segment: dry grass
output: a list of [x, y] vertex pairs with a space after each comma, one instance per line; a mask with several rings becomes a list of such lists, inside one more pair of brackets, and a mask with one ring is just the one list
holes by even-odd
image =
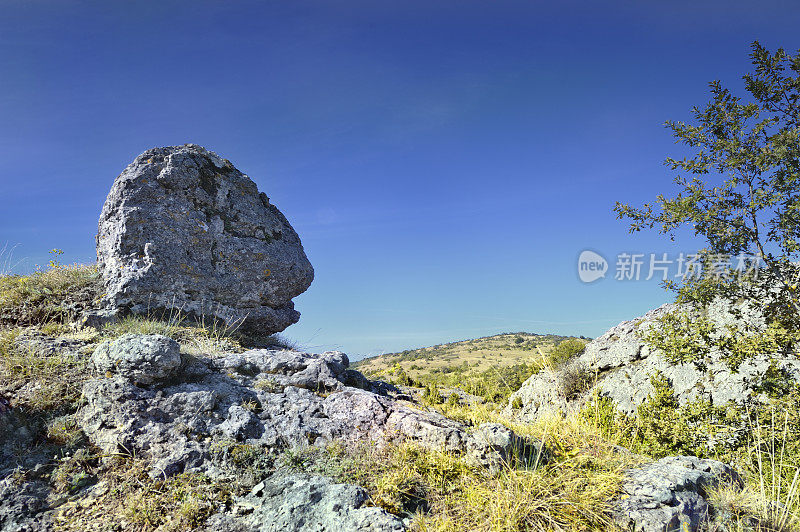
[[295, 467], [333, 476], [341, 481], [357, 483], [368, 489], [373, 503], [394, 513], [411, 517], [411, 529], [427, 531], [552, 531], [615, 530], [610, 518], [610, 501], [618, 491], [626, 468], [641, 463], [642, 458], [619, 452], [614, 443], [604, 439], [597, 429], [577, 416], [565, 417], [552, 416], [532, 424], [515, 424], [484, 405], [469, 407], [440, 405], [440, 409], [452, 416], [476, 424], [488, 421], [502, 422], [524, 436], [543, 440], [551, 451], [552, 459], [536, 468], [516, 468], [508, 466], [495, 475], [474, 466], [456, 454], [426, 449], [407, 442], [378, 449], [364, 445], [358, 447], [330, 446], [323, 457], [314, 457], [315, 450], [292, 454], [291, 461]]
[[115, 458], [105, 465], [99, 465], [98, 457], [86, 454], [63, 460], [55, 474], [62, 477], [63, 492], [80, 488], [84, 478], [97, 475], [102, 477], [102, 489], [95, 489], [90, 504], [83, 504], [79, 501], [68, 503], [61, 507], [56, 517], [57, 529], [67, 531], [83, 531], [88, 529], [146, 531], [154, 530], [177, 531], [193, 529], [201, 525], [210, 515], [231, 504], [232, 494], [230, 485], [212, 480], [202, 475], [186, 473], [166, 479], [153, 479], [148, 476], [146, 463], [135, 459], [120, 457]]
[[100, 277], [94, 265], [61, 265], [54, 262], [48, 270], [39, 270], [29, 275], [0, 275], [0, 323], [15, 325], [43, 325], [49, 323], [67, 323], [75, 319], [81, 310], [91, 308], [97, 298], [101, 295], [102, 289]]
[[261, 347], [267, 348], [292, 349], [296, 347], [289, 341], [276, 334], [259, 338], [252, 338], [241, 333], [236, 326], [227, 326], [219, 321], [208, 319], [197, 320], [181, 316], [177, 311], [163, 316], [127, 316], [116, 322], [107, 325], [103, 328], [102, 335], [104, 339], [113, 339], [128, 333], [137, 334], [160, 334], [171, 338], [180, 343], [182, 352], [192, 355], [205, 355], [212, 356], [226, 353], [241, 352], [249, 348]]
[[0, 331], [0, 388], [16, 390], [14, 405], [31, 412], [41, 412], [55, 410], [75, 404], [80, 397], [82, 384], [89, 376], [88, 365], [89, 355], [72, 352], [41, 353], [32, 346], [21, 345], [18, 340], [23, 331], [19, 328], [5, 331]]
[[768, 426], [762, 426], [757, 418], [751, 429], [752, 441], [745, 455], [739, 461], [739, 470], [744, 472], [745, 488], [740, 491], [724, 486], [712, 492], [712, 499], [720, 510], [721, 517], [717, 517], [716, 527], [721, 530], [750, 530], [776, 532], [794, 532], [800, 530], [800, 469], [790, 464], [789, 447], [794, 443], [788, 437], [788, 415], [775, 414], [774, 409]]

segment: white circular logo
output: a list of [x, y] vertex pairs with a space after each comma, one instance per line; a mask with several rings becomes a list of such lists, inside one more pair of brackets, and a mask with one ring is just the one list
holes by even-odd
[[590, 250], [583, 250], [578, 259], [578, 275], [581, 281], [585, 283], [590, 283], [605, 277], [608, 269], [608, 264], [604, 257]]

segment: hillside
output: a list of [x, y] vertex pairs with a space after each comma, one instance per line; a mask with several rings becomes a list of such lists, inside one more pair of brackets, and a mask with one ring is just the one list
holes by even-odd
[[[556, 335], [515, 332], [448, 343], [366, 358], [353, 364], [357, 370], [373, 378], [381, 378], [397, 384], [424, 387], [435, 385], [439, 387], [455, 388], [494, 402], [501, 401], [518, 389], [528, 377], [553, 362], [553, 357], [560, 359], [567, 358], [575, 349], [580, 350], [587, 339]], [[571, 352], [560, 356], [562, 350]], [[557, 351], [559, 345], [564, 346]]]

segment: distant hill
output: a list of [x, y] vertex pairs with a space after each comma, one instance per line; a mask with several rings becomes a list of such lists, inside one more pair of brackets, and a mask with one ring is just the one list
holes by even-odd
[[514, 332], [444, 344], [370, 357], [352, 364], [355, 368], [371, 378], [380, 378], [394, 383], [408, 386], [457, 388], [490, 401], [500, 401], [519, 388], [528, 377], [553, 361], [553, 354], [560, 358], [556, 347], [563, 343], [561, 350], [581, 347], [586, 339], [560, 335]]

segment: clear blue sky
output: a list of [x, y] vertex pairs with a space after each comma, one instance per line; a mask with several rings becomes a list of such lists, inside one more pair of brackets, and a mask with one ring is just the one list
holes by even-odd
[[668, 246], [652, 234], [630, 235], [611, 210], [616, 199], [639, 204], [670, 188], [671, 174], [660, 162], [677, 149], [662, 122], [689, 117], [689, 109], [708, 100], [707, 81], [719, 79], [740, 92], [751, 40], [757, 39], [770, 48], [800, 49], [800, 5], [795, 2], [572, 2], [442, 1], [92, 2], [3, 0], [0, 29], [0, 243], [13, 245], [18, 272], [46, 262], [49, 248], [62, 248], [64, 261], [93, 262], [97, 217], [114, 178], [137, 154], [151, 147], [195, 142], [219, 153], [254, 179], [296, 227], [317, 276], [308, 292], [295, 300], [303, 318], [285, 334], [310, 349], [341, 348], [353, 357], [508, 331], [596, 335], [667, 300], [657, 281], [623, 282], [607, 278], [587, 286], [578, 280], [575, 263], [581, 250], [591, 248], [610, 259], [620, 251], [672, 252], [697, 248], [688, 238]]

